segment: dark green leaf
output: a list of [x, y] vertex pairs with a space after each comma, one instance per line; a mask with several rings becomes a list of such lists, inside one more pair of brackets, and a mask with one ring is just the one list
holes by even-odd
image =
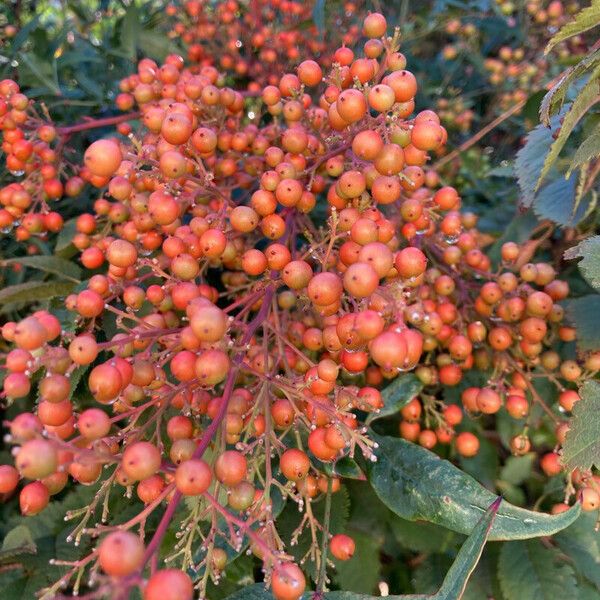
[[[462, 533], [470, 533], [495, 496], [472, 478], [450, 463], [425, 449], [402, 439], [378, 436], [370, 433], [380, 446], [377, 452], [378, 460], [369, 466], [369, 479], [378, 496], [393, 511], [405, 519], [430, 521]], [[553, 534], [570, 525], [578, 517], [580, 510], [579, 504], [567, 512], [555, 516], [531, 511], [504, 503], [499, 511], [490, 535], [491, 540], [523, 539]]]
[[566, 316], [576, 329], [577, 333], [577, 346], [582, 350], [593, 350], [597, 349], [600, 343], [600, 295], [596, 294], [590, 294], [582, 297], [570, 300], [564, 303]]
[[500, 473], [500, 479], [514, 485], [519, 485], [530, 477], [536, 455], [533, 453], [522, 456], [511, 456], [507, 459], [505, 464]]
[[558, 552], [554, 549], [549, 549], [536, 540], [505, 543], [501, 549], [498, 566], [501, 588], [506, 600], [556, 600], [560, 598], [578, 599], [578, 593], [574, 573], [569, 564], [557, 560]]
[[72, 262], [56, 256], [38, 255], [34, 256], [28, 256], [9, 259], [1, 261], [1, 265], [19, 264], [28, 267], [59, 275], [64, 279], [68, 279], [76, 283], [79, 283], [81, 272], [80, 268]]
[[452, 549], [457, 548], [463, 538], [462, 536], [446, 528], [429, 522], [423, 521], [416, 522], [397, 517], [389, 522], [389, 526], [398, 542], [403, 546], [413, 551], [430, 554], [435, 553], [445, 553]]
[[33, 281], [8, 287], [0, 290], [0, 306], [8, 303], [29, 302], [48, 299], [57, 296], [64, 296], [70, 293], [76, 285], [72, 282], [56, 281], [43, 282], [39, 281]]
[[133, 62], [136, 60], [137, 52], [137, 48], [139, 41], [139, 36], [141, 27], [140, 18], [140, 12], [134, 1], [129, 7], [128, 7], [121, 24], [121, 47], [128, 58]]
[[9, 531], [4, 538], [0, 552], [0, 563], [3, 563], [16, 557], [22, 554], [33, 554], [37, 552], [37, 547], [32, 537], [30, 530], [24, 525], [18, 525]]
[[582, 385], [579, 392], [581, 398], [575, 405], [573, 409], [573, 417], [563, 446], [562, 461], [570, 471], [577, 467], [583, 470], [589, 469], [593, 466], [600, 466], [600, 420], [598, 416], [600, 412], [600, 383], [590, 379]]
[[21, 60], [27, 67], [40, 84], [41, 83], [51, 92], [58, 96], [62, 95], [59, 85], [55, 77], [55, 72], [50, 63], [43, 62], [39, 57], [32, 53], [27, 52], [27, 53], [24, 52], [19, 55]]
[[561, 176], [549, 183], [543, 186], [536, 196], [534, 203], [534, 211], [537, 216], [542, 219], [549, 219], [560, 225], [573, 227], [585, 218], [590, 208], [590, 196], [583, 198], [577, 198], [576, 189], [576, 177], [572, 174], [567, 180]]
[[396, 377], [382, 392], [382, 398], [384, 405], [378, 412], [372, 413], [367, 418], [367, 424], [384, 417], [398, 413], [403, 407], [422, 391], [423, 385], [419, 379], [413, 374], [406, 374]]
[[554, 538], [559, 547], [574, 563], [575, 567], [579, 574], [585, 577], [600, 590], [600, 533], [596, 529], [596, 515], [592, 513], [584, 513], [569, 527], [557, 534]]
[[370, 535], [349, 529], [347, 533], [354, 539], [356, 546], [355, 554], [349, 561], [335, 561], [336, 569], [335, 579], [341, 590], [346, 590], [358, 593], [365, 593], [370, 594], [375, 592], [380, 575], [381, 564], [379, 556], [380, 542]]

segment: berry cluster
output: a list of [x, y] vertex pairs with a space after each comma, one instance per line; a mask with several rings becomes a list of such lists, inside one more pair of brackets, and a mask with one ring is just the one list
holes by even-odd
[[[184, 3], [184, 14], [174, 5], [167, 7], [167, 13], [174, 18], [171, 35], [184, 41], [187, 46], [187, 57], [190, 63], [216, 67], [224, 75], [228, 75], [246, 84], [249, 91], [259, 93], [264, 85], [270, 84], [277, 85], [281, 73], [293, 68], [301, 58], [301, 49], [305, 48], [312, 56], [318, 57], [320, 66], [331, 67], [333, 49], [342, 44], [353, 45], [360, 36], [359, 26], [351, 21], [358, 12], [356, 3], [347, 1], [336, 15], [335, 22], [327, 27], [327, 36], [322, 35], [313, 21], [313, 7], [312, 3], [290, 0], [257, 0], [247, 3], [230, 0], [214, 5], [196, 0], [189, 0]], [[226, 48], [222, 47], [222, 40], [227, 40]]]
[[[190, 600], [194, 583], [186, 571], [208, 574], [197, 583], [204, 593], [208, 575], [217, 581], [228, 560], [223, 541], [239, 552], [245, 545], [263, 562], [266, 577], [277, 600], [297, 600], [306, 588], [305, 574], [286, 551], [274, 521], [275, 502], [285, 498], [307, 511], [301, 527], [323, 532], [330, 550], [315, 542], [305, 558], [324, 572], [328, 551], [339, 560], [351, 559], [355, 542], [343, 533], [331, 537], [309, 508], [314, 498], [334, 494], [341, 486], [335, 464], [346, 458], [376, 460], [376, 447], [364, 425], [365, 415], [383, 408], [382, 385], [412, 370], [426, 389], [403, 408], [399, 434], [428, 448], [451, 443], [462, 456], [475, 456], [480, 443], [464, 422], [496, 414], [503, 405], [521, 429], [511, 445], [516, 455], [530, 450], [526, 419], [532, 402], [538, 403], [556, 424], [558, 445], [567, 427], [534, 389], [529, 375], [539, 368], [561, 389], [560, 404], [567, 411], [578, 398], [574, 386], [600, 367], [600, 354], [564, 361], [553, 347], [555, 341], [575, 338], [558, 303], [570, 291], [548, 263], [533, 263], [531, 247], [505, 243], [498, 269], [486, 253], [475, 215], [461, 210], [460, 194], [426, 166], [431, 154], [443, 154], [448, 134], [434, 111], [414, 112], [417, 82], [399, 49], [398, 31], [388, 38], [386, 18], [375, 12], [364, 18], [364, 57], [344, 45], [333, 51], [331, 66], [309, 59], [276, 79], [250, 71], [260, 102], [226, 85], [218, 67], [171, 54], [161, 66], [147, 58], [121, 85], [118, 107], [139, 110], [139, 127], [124, 124], [135, 115], [112, 119], [121, 136], [94, 141], [64, 187], [74, 197], [88, 184], [99, 190], [93, 213], [79, 215], [73, 241], [84, 267], [97, 272], [64, 301], [72, 316], [69, 327], [44, 309], [2, 327], [2, 337], [16, 346], [5, 357], [4, 397], [11, 401], [37, 390], [39, 402], [9, 422], [16, 464], [0, 466], [0, 493], [12, 493], [25, 478], [19, 497], [23, 514], [40, 513], [70, 478], [85, 486], [101, 481], [97, 495], [72, 537], [103, 536], [94, 551], [74, 564], [54, 591], [88, 567], [104, 593], [140, 586], [146, 599]], [[45, 124], [14, 81], [0, 82], [3, 145], [11, 172], [25, 179], [1, 191], [3, 227], [15, 226], [17, 240], [60, 230], [60, 215], [49, 211], [48, 200], [62, 195], [64, 137], [78, 130]], [[89, 522], [94, 512], [119, 486], [135, 493], [145, 507], [132, 520], [111, 526]], [[145, 580], [144, 565], [155, 562], [164, 536], [183, 497], [194, 500], [179, 526], [178, 541], [162, 567]], [[489, 375], [487, 385], [465, 389], [461, 406], [441, 400], [441, 389], [461, 384], [464, 373], [475, 368]], [[598, 507], [595, 479], [579, 473], [585, 509]], [[232, 28], [238, 4], [229, 1], [209, 16]], [[211, 29], [199, 2], [186, 2], [188, 14], [197, 20], [198, 33]], [[134, 534], [162, 506], [162, 518], [152, 536]], [[543, 456], [542, 470], [550, 476], [561, 470], [556, 451]], [[90, 397], [79, 399], [77, 388], [86, 387]]]

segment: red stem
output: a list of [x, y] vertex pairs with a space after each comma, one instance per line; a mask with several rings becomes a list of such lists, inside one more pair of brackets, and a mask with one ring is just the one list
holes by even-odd
[[57, 131], [60, 135], [65, 136], [78, 132], [96, 128], [119, 124], [130, 120], [134, 120], [140, 117], [141, 113], [139, 111], [102, 119], [95, 119], [81, 123], [69, 126], [57, 128]]
[[[241, 349], [232, 359], [232, 367], [229, 372], [224, 385], [223, 398], [218, 413], [204, 432], [200, 441], [194, 453], [193, 458], [201, 458], [211, 442], [226, 414], [229, 401], [232, 395], [236, 377], [245, 355], [245, 350]], [[178, 490], [173, 496], [162, 517], [153, 537], [147, 547], [144, 557], [143, 566], [147, 563], [157, 551], [180, 501], [182, 495]], [[275, 290], [275, 285], [271, 284], [266, 288], [261, 307], [255, 316], [250, 322], [241, 341], [242, 348], [248, 344], [256, 331], [267, 317]]]

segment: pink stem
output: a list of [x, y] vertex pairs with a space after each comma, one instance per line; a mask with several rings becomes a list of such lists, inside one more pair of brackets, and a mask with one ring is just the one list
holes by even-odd
[[[193, 454], [193, 458], [201, 458], [211, 442], [226, 414], [229, 401], [232, 395], [236, 377], [245, 355], [245, 351], [243, 349], [234, 355], [231, 368], [224, 384], [223, 399], [220, 405], [218, 413], [204, 432], [198, 446]], [[154, 555], [157, 551], [180, 501], [182, 496], [178, 490], [171, 499], [151, 540], [146, 549], [143, 562], [144, 566]], [[275, 285], [270, 284], [265, 290], [262, 304], [258, 312], [249, 324], [241, 341], [242, 347], [248, 344], [256, 331], [267, 317], [275, 290]]]
[[65, 136], [78, 132], [96, 128], [119, 124], [127, 121], [136, 119], [140, 117], [141, 113], [139, 111], [117, 116], [100, 119], [96, 119], [86, 122], [64, 127], [57, 128], [57, 131], [60, 135]]

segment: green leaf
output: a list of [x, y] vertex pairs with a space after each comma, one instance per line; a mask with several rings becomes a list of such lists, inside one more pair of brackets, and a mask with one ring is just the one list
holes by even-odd
[[522, 456], [509, 456], [500, 472], [500, 479], [514, 485], [519, 485], [528, 479], [531, 474], [536, 455], [533, 453]]
[[600, 124], [598, 124], [592, 132], [581, 144], [574, 155], [567, 174], [584, 164], [600, 156]]
[[559, 133], [546, 156], [535, 188], [538, 189], [542, 181], [556, 160], [574, 128], [589, 109], [594, 104], [599, 100], [600, 84], [598, 78], [600, 75], [600, 68], [596, 68], [592, 73], [588, 81], [580, 91], [571, 105], [562, 122]]
[[358, 593], [375, 593], [380, 576], [381, 565], [379, 555], [381, 542], [370, 535], [349, 529], [347, 533], [354, 539], [356, 546], [355, 552], [352, 558], [346, 561], [334, 561], [336, 568], [335, 580], [341, 590], [346, 590]]
[[18, 525], [9, 531], [4, 538], [0, 552], [0, 563], [4, 563], [22, 554], [36, 554], [37, 548], [30, 531], [25, 525]]
[[[521, 193], [520, 203], [526, 208], [530, 208], [534, 203], [536, 192], [536, 187], [544, 162], [545, 157], [553, 141], [552, 130], [541, 124], [528, 133], [525, 143], [521, 149], [517, 152], [515, 163], [515, 169], [519, 186]], [[552, 118], [552, 127], [558, 126], [558, 117]]]
[[79, 267], [70, 261], [56, 256], [41, 255], [33, 256], [20, 257], [4, 260], [0, 262], [1, 265], [20, 264], [24, 266], [44, 271], [50, 273], [62, 276], [62, 278], [70, 280], [76, 283], [80, 282], [81, 271]]
[[600, 600], [600, 592], [593, 587], [585, 581], [579, 581], [579, 593], [578, 600]]
[[331, 476], [339, 476], [345, 479], [351, 479], [364, 480], [365, 476], [362, 470], [355, 460], [349, 456], [345, 456], [333, 463], [321, 463], [322, 471]]
[[592, 0], [591, 5], [585, 8], [576, 14], [574, 19], [563, 26], [548, 43], [544, 53], [550, 52], [556, 45], [565, 40], [582, 33], [600, 24], [600, 0]]
[[588, 201], [584, 202], [576, 193], [576, 179], [575, 175], [571, 175], [567, 180], [561, 176], [547, 184], [543, 186], [536, 196], [534, 203], [534, 212], [539, 219], [549, 219], [560, 225], [573, 227], [586, 217], [590, 206]]
[[[488, 537], [502, 499], [497, 498], [480, 519], [458, 553], [454, 562], [445, 577], [441, 587], [438, 592], [432, 595], [393, 595], [387, 597], [391, 600], [461, 600], [469, 578], [478, 562]], [[226, 600], [267, 600], [272, 598], [271, 594], [261, 583], [253, 586], [249, 586], [230, 596]], [[326, 600], [376, 600], [374, 596], [345, 591], [335, 591], [322, 594]], [[307, 599], [313, 596], [312, 592], [306, 592], [302, 597]], [[356, 557], [347, 562], [351, 563]]]
[[423, 385], [419, 379], [413, 374], [407, 374], [396, 377], [382, 392], [382, 398], [384, 405], [379, 411], [369, 414], [366, 423], [368, 424], [378, 419], [398, 413], [403, 407], [422, 391]]
[[19, 55], [20, 60], [24, 63], [37, 80], [56, 95], [61, 97], [62, 93], [55, 76], [55, 72], [50, 63], [42, 62], [37, 56], [30, 52], [21, 52]]
[[69, 258], [74, 255], [76, 249], [75, 248], [72, 243], [73, 238], [76, 233], [76, 219], [74, 218], [65, 222], [62, 229], [57, 237], [54, 250], [56, 255], [58, 255], [63, 258]]
[[564, 256], [565, 260], [570, 260], [581, 257], [583, 259], [578, 264], [579, 269], [590, 285], [600, 291], [600, 235], [596, 235], [585, 239], [577, 245], [565, 251]]
[[425, 521], [416, 522], [397, 517], [390, 521], [389, 526], [398, 542], [403, 546], [413, 551], [429, 554], [438, 553], [445, 553], [457, 547], [462, 539], [462, 536], [444, 527]]
[[[371, 436], [379, 445], [377, 462], [369, 464], [369, 481], [382, 501], [394, 512], [405, 519], [430, 521], [461, 533], [470, 533], [495, 496], [471, 477], [447, 461], [440, 458], [434, 453], [400, 438], [382, 437], [371, 432]], [[554, 534], [568, 526], [576, 519], [580, 511], [579, 505], [564, 513], [555, 516], [531, 511], [504, 503], [499, 511], [490, 535], [490, 540], [524, 539]]]
[[26, 302], [30, 302], [38, 300], [43, 300], [57, 296], [64, 296], [70, 293], [76, 285], [72, 282], [58, 281], [40, 282], [42, 281], [33, 281], [11, 286], [0, 290], [0, 306], [9, 303]]
[[596, 514], [584, 513], [569, 527], [557, 534], [554, 538], [559, 547], [573, 562], [578, 573], [589, 580], [600, 590], [600, 533], [596, 529]]
[[461, 548], [452, 566], [446, 576], [440, 590], [432, 597], [436, 600], [460, 600], [465, 590], [467, 583], [479, 560], [495, 520], [498, 514], [498, 510], [501, 504], [501, 498], [497, 498], [481, 518]]
[[325, 10], [326, 0], [316, 0], [312, 12], [312, 18], [321, 36], [324, 34], [325, 26]]
[[582, 385], [579, 392], [581, 398], [575, 405], [573, 409], [573, 417], [563, 446], [562, 459], [563, 464], [570, 470], [577, 467], [583, 470], [589, 469], [593, 466], [600, 466], [600, 420], [598, 416], [600, 412], [600, 381], [589, 380]]
[[121, 24], [121, 47], [128, 58], [133, 62], [135, 62], [137, 55], [137, 48], [139, 40], [140, 28], [140, 12], [135, 2], [132, 2], [130, 6], [128, 7]]
[[547, 548], [538, 541], [531, 540], [506, 543], [501, 549], [499, 558], [498, 569], [501, 588], [506, 600], [556, 600], [561, 598], [578, 599], [578, 591], [573, 570], [567, 563], [557, 560], [559, 553], [554, 549]]
[[593, 68], [600, 60], [600, 50], [597, 50], [586, 56], [575, 65], [566, 70], [562, 75], [560, 79], [545, 95], [540, 105], [540, 121], [548, 127], [550, 126], [550, 116], [557, 104], [561, 107], [567, 93], [573, 81], [583, 75], [589, 69]]
[[578, 298], [569, 300], [564, 303], [566, 317], [573, 325], [577, 332], [577, 347], [582, 350], [596, 350], [600, 344], [600, 295], [596, 294], [589, 294]]
[[161, 32], [157, 31], [150, 31], [145, 29], [139, 32], [139, 40], [138, 44], [141, 51], [146, 55], [161, 61], [172, 51], [173, 47], [170, 39]]

